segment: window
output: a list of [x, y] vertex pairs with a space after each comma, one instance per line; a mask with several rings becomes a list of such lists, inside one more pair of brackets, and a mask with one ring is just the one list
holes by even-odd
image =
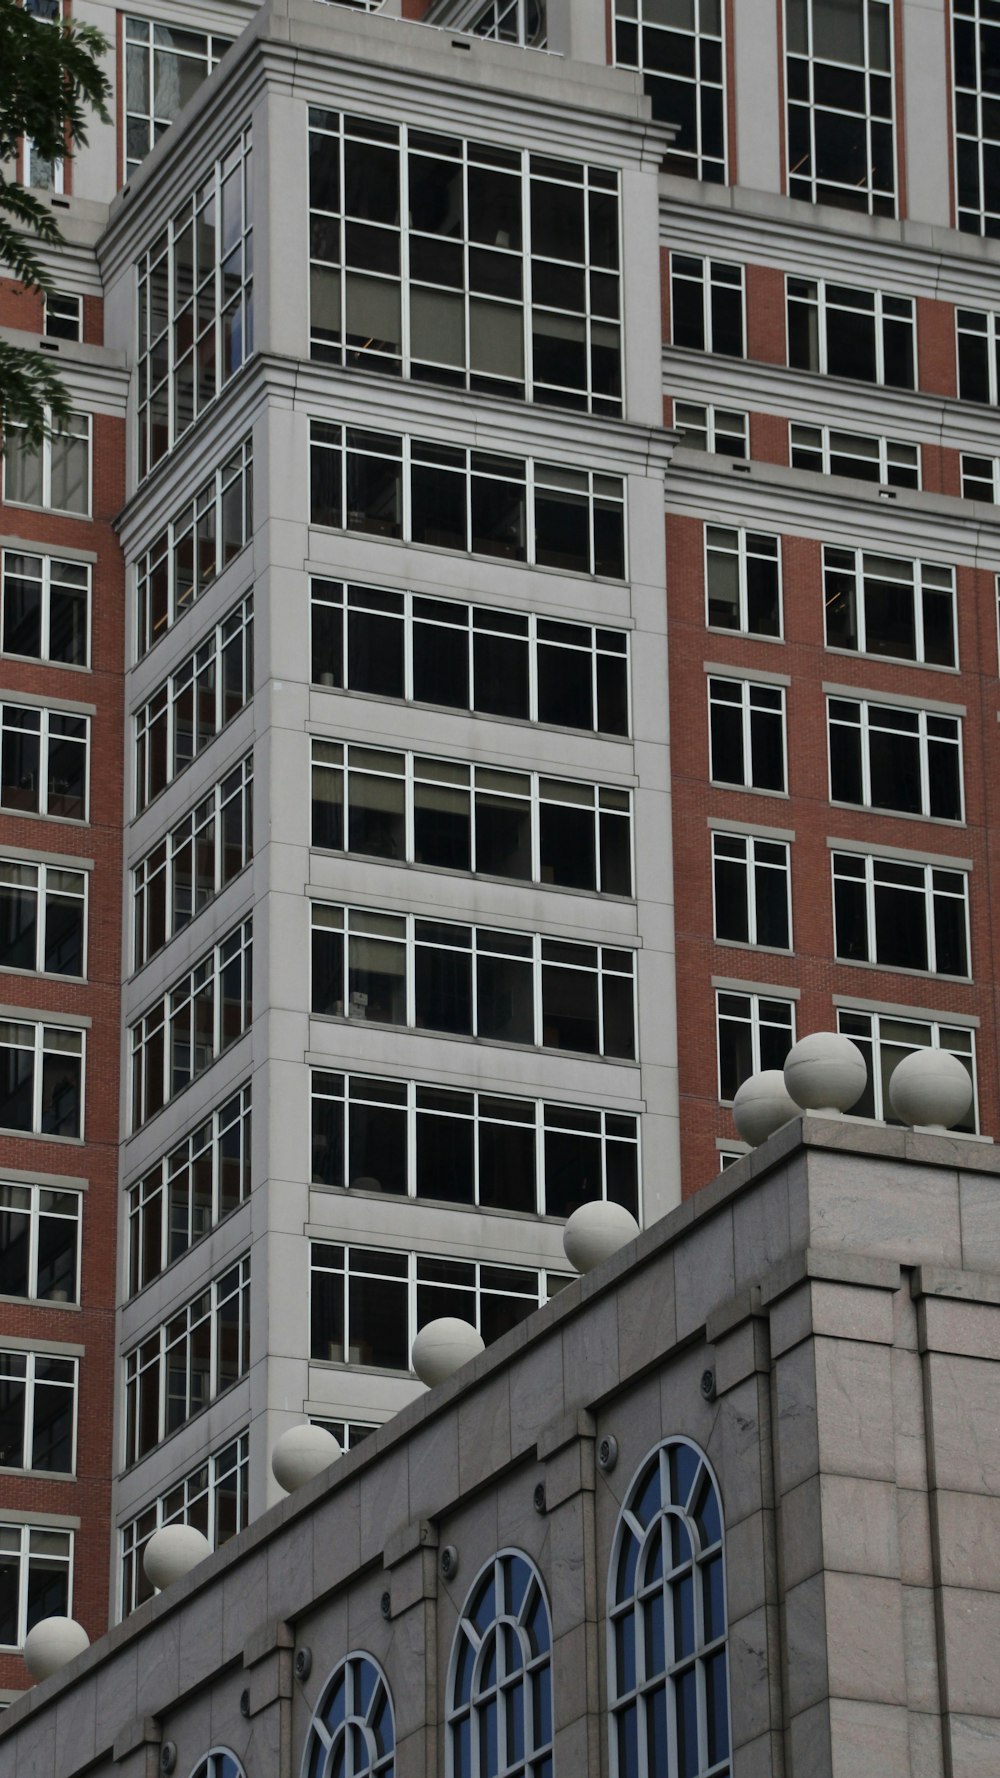
[[170, 1523], [192, 1524], [206, 1536], [213, 1549], [220, 1547], [248, 1523], [249, 1434], [245, 1431], [212, 1455], [167, 1493], [121, 1528], [121, 1617], [125, 1617], [152, 1595], [154, 1590], [143, 1569], [145, 1547], [156, 1530]]
[[397, 1249], [381, 1250], [313, 1242], [310, 1246], [311, 1282], [311, 1356], [314, 1360], [407, 1371], [413, 1337], [429, 1320], [452, 1315], [474, 1324], [487, 1345], [518, 1324], [570, 1280], [567, 1276], [468, 1260], [440, 1258]]
[[133, 968], [138, 969], [215, 898], [246, 867], [252, 856], [253, 755], [249, 754], [221, 780], [135, 866], [132, 873], [133, 899]]
[[85, 1031], [41, 1023], [0, 1020], [0, 1129], [51, 1136], [81, 1138], [83, 1128], [83, 1084]]
[[248, 436], [178, 512], [136, 563], [136, 654], [140, 659], [182, 616], [242, 550], [252, 534], [252, 439]]
[[312, 910], [312, 1013], [536, 1046], [635, 1059], [634, 953], [628, 950], [546, 938], [536, 933], [491, 929], [314, 902]]
[[246, 1778], [243, 1766], [235, 1754], [224, 1748], [217, 1748], [212, 1750], [200, 1760], [190, 1778]]
[[995, 0], [952, 0], [953, 31], [954, 109], [958, 227], [965, 232], [993, 237], [1000, 235], [1000, 36], [1000, 19]]
[[487, 4], [481, 8], [467, 27], [471, 33], [484, 38], [539, 49], [546, 48], [546, 23], [545, 0], [487, 0]]
[[310, 1424], [317, 1425], [330, 1432], [340, 1445], [343, 1451], [353, 1450], [369, 1436], [378, 1429], [377, 1423], [361, 1422], [310, 1416]]
[[308, 1728], [302, 1770], [312, 1778], [332, 1778], [333, 1774], [350, 1774], [352, 1778], [393, 1778], [395, 1767], [395, 1731], [392, 1702], [386, 1678], [378, 1664], [367, 1654], [354, 1652], [339, 1662], [327, 1679]]
[[7, 504], [59, 511], [72, 516], [89, 517], [91, 508], [91, 416], [73, 412], [66, 423], [53, 422], [50, 410], [45, 408], [46, 435], [39, 446], [27, 444], [24, 425], [12, 419], [5, 428], [3, 466], [3, 498]]
[[528, 1557], [518, 1550], [504, 1550], [493, 1557], [477, 1577], [466, 1599], [453, 1641], [447, 1680], [447, 1778], [552, 1778], [554, 1769], [551, 1655], [552, 1633], [548, 1605], [540, 1574]]
[[775, 536], [708, 524], [705, 529], [707, 617], [707, 626], [781, 638], [782, 633], [782, 606], [779, 539]]
[[740, 1085], [752, 1075], [766, 1069], [781, 1069], [795, 1038], [795, 1013], [793, 1001], [753, 992], [720, 991], [716, 995], [719, 1074], [719, 1098], [724, 1104], [732, 1101]]
[[72, 1610], [74, 1536], [73, 1531], [0, 1523], [0, 1648], [21, 1649], [28, 1633], [41, 1619], [55, 1615], [69, 1616]]
[[653, 116], [676, 125], [678, 131], [662, 162], [666, 171], [716, 183], [726, 182], [726, 145], [722, 0], [682, 0], [666, 7], [657, 0], [616, 0], [614, 11], [615, 64], [643, 71], [643, 87], [651, 99]]
[[740, 459], [748, 458], [748, 414], [744, 412], [724, 409], [711, 405], [674, 401], [674, 426], [681, 435], [680, 442], [689, 449], [696, 449]]
[[253, 692], [253, 596], [248, 594], [135, 712], [135, 789], [137, 814], [198, 756], [251, 700]]
[[230, 39], [135, 17], [124, 18], [126, 178], [136, 169], [216, 66], [229, 46]]
[[79, 1250], [83, 1200], [80, 1192], [0, 1180], [0, 1297], [74, 1303], [79, 1302]]
[[790, 461], [792, 466], [830, 475], [846, 476], [890, 486], [920, 488], [920, 447], [882, 436], [858, 434], [823, 426], [794, 423], [790, 423]]
[[619, 1516], [609, 1567], [607, 1665], [610, 1695], [610, 1778], [659, 1778], [662, 1773], [728, 1778], [731, 1771], [724, 1531], [719, 1491], [706, 1457], [689, 1440], [678, 1438], [665, 1441], [647, 1457], [632, 1481]]
[[511, 1213], [567, 1217], [582, 1203], [605, 1198], [639, 1216], [639, 1122], [630, 1114], [422, 1083], [314, 1070], [312, 1076], [312, 1182], [319, 1185], [487, 1207]]
[[625, 735], [629, 733], [628, 640], [627, 632], [452, 601], [324, 580], [312, 580], [312, 679], [317, 684], [502, 716], [508, 719], [547, 722], [563, 727]]
[[966, 977], [969, 973], [968, 874], [964, 871], [851, 852], [832, 853], [836, 957], [894, 968]]
[[995, 504], [1000, 503], [1000, 458], [983, 457], [961, 453], [961, 471], [962, 497]]
[[250, 1261], [245, 1256], [125, 1356], [125, 1466], [130, 1467], [242, 1376], [249, 1368]]
[[130, 1027], [133, 1129], [138, 1129], [247, 1031], [252, 1017], [252, 920], [248, 918], [217, 943]]
[[312, 845], [427, 865], [623, 896], [632, 895], [631, 793], [627, 790], [375, 748], [317, 740], [312, 743]]
[[2, 601], [0, 605], [0, 649], [3, 653], [59, 664], [89, 666], [91, 570], [90, 564], [5, 549], [2, 553]]
[[137, 342], [139, 477], [144, 477], [173, 447], [225, 387], [253, 351], [252, 218], [252, 159], [249, 129], [211, 167], [203, 183], [185, 201], [138, 262], [138, 338]]
[[53, 709], [0, 702], [0, 808], [13, 813], [37, 813], [52, 818], [87, 821], [89, 718]]
[[953, 668], [957, 663], [957, 650], [954, 569], [941, 565], [874, 554], [866, 551], [825, 546], [823, 553], [827, 647]]
[[77, 341], [83, 340], [83, 327], [82, 296], [63, 293], [46, 292], [43, 301], [44, 321], [43, 330], [44, 336]]
[[17, 969], [81, 978], [86, 974], [87, 873], [0, 858], [0, 968]]
[[251, 1090], [248, 1084], [237, 1091], [150, 1168], [127, 1190], [129, 1296], [135, 1295], [249, 1197], [251, 1178]]
[[786, 0], [789, 196], [881, 215], [895, 215], [892, 20], [891, 0]]
[[75, 1470], [75, 1428], [78, 1361], [74, 1358], [55, 1357], [49, 1353], [0, 1350], [0, 1470], [35, 1470], [70, 1475]]
[[24, 141], [24, 183], [27, 187], [62, 194], [65, 188], [65, 164], [62, 157], [53, 159], [43, 154], [32, 140], [26, 137]]
[[959, 308], [956, 312], [958, 359], [958, 390], [960, 399], [995, 405], [1000, 401], [1000, 322], [996, 313]]
[[744, 834], [712, 833], [715, 939], [783, 950], [791, 949], [790, 854], [788, 843]]
[[885, 1013], [858, 1012], [841, 1008], [838, 1012], [838, 1030], [852, 1039], [863, 1052], [868, 1066], [868, 1082], [861, 1098], [852, 1108], [852, 1115], [872, 1117], [891, 1123], [899, 1122], [892, 1110], [887, 1088], [894, 1068], [905, 1056], [921, 1048], [940, 1048], [956, 1055], [970, 1074], [974, 1090], [973, 1102], [964, 1120], [955, 1126], [960, 1131], [973, 1133], [977, 1130], [975, 1036], [973, 1029], [952, 1026], [938, 1020], [905, 1018]]
[[914, 299], [817, 280], [788, 277], [787, 288], [788, 363], [791, 367], [873, 383], [913, 389], [916, 385], [916, 349]]
[[710, 736], [710, 774], [713, 781], [750, 789], [784, 793], [786, 789], [785, 736], [785, 692], [783, 687], [754, 683], [747, 680], [710, 677], [708, 683]]
[[425, 545], [441, 550], [467, 552], [617, 579], [625, 578], [625, 484], [621, 477], [430, 442], [315, 420], [311, 422], [311, 523]]
[[963, 820], [961, 718], [927, 711], [831, 697], [827, 703], [830, 761], [830, 794], [833, 801], [954, 821]]
[[622, 414], [618, 172], [311, 107], [309, 112], [312, 358], [607, 415]]
[[742, 266], [671, 252], [672, 345], [739, 357], [745, 357], [744, 274]]

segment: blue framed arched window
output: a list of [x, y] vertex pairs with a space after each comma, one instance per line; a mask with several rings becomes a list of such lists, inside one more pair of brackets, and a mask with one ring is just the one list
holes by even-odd
[[503, 1550], [493, 1557], [476, 1578], [467, 1597], [454, 1637], [447, 1685], [447, 1778], [553, 1778], [550, 1614], [541, 1577], [529, 1558], [517, 1550]]
[[379, 1664], [365, 1652], [354, 1652], [345, 1657], [331, 1672], [309, 1724], [302, 1764], [302, 1778], [395, 1778], [395, 1733], [392, 1701], [387, 1681]]
[[730, 1778], [730, 1742], [723, 1520], [718, 1485], [705, 1455], [687, 1439], [664, 1440], [644, 1461], [631, 1483], [620, 1514], [612, 1549], [608, 1593], [608, 1672], [610, 1778]]
[[198, 1763], [190, 1778], [245, 1778], [244, 1768], [238, 1758], [228, 1749], [218, 1747], [209, 1751]]

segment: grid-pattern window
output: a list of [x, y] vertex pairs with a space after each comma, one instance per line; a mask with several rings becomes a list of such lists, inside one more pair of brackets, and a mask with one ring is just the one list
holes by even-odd
[[845, 476], [890, 486], [919, 488], [921, 484], [920, 447], [884, 436], [860, 434], [820, 425], [791, 422], [790, 427], [790, 462], [793, 467], [811, 470], [827, 475]]
[[253, 598], [250, 594], [239, 603], [137, 710], [134, 717], [136, 814], [140, 812], [212, 742], [253, 697]]
[[252, 920], [248, 918], [219, 941], [130, 1027], [132, 1082], [132, 1127], [136, 1130], [209, 1066], [248, 1030], [252, 1015]]
[[0, 1470], [29, 1470], [71, 1475], [75, 1468], [76, 1407], [78, 1364], [76, 1357], [58, 1357], [49, 1353], [0, 1349]]
[[0, 1297], [74, 1303], [79, 1301], [79, 1258], [83, 1195], [79, 1192], [0, 1180]]
[[43, 332], [46, 337], [60, 338], [79, 342], [83, 336], [83, 300], [80, 295], [54, 292], [46, 292], [43, 296]]
[[70, 1530], [0, 1523], [0, 1648], [21, 1649], [29, 1632], [41, 1619], [55, 1615], [69, 1616], [72, 1611], [74, 1533]]
[[915, 300], [878, 291], [845, 286], [826, 280], [787, 278], [788, 360], [790, 367], [877, 384], [913, 389], [916, 385]]
[[1000, 457], [984, 457], [967, 453], [961, 453], [961, 484], [963, 497], [1000, 505]]
[[90, 717], [66, 713], [62, 710], [4, 702], [0, 706], [0, 807], [11, 813], [36, 813], [50, 817], [83, 822], [88, 818], [88, 764]]
[[243, 1257], [125, 1356], [125, 1466], [130, 1467], [247, 1372], [249, 1361], [250, 1260]]
[[954, 569], [938, 564], [880, 555], [858, 549], [825, 546], [823, 552], [826, 643], [831, 648], [949, 667], [957, 665], [957, 646]]
[[745, 460], [749, 454], [748, 438], [749, 434], [748, 414], [744, 411], [728, 410], [717, 406], [680, 401], [674, 401], [674, 426], [681, 435], [680, 442], [689, 449], [696, 449]]
[[788, 133], [788, 191], [791, 196], [880, 215], [895, 215], [895, 187], [892, 0], [786, 0], [786, 66]]
[[17, 969], [80, 978], [86, 974], [87, 894], [87, 872], [0, 858], [0, 969]]
[[996, 406], [1000, 401], [1000, 316], [997, 312], [981, 311], [959, 308], [956, 312], [958, 367], [958, 391], [960, 399]]
[[129, 1296], [135, 1295], [249, 1197], [251, 1177], [251, 1089], [249, 1083], [238, 1090], [127, 1189]]
[[138, 330], [137, 353], [139, 472], [140, 480], [162, 459], [217, 397], [253, 351], [252, 208], [252, 159], [249, 129], [211, 167], [203, 183], [185, 201], [138, 261]]
[[672, 252], [670, 257], [672, 328], [672, 342], [675, 346], [739, 357], [745, 357], [744, 268], [740, 265]]
[[541, 1575], [528, 1557], [519, 1550], [505, 1550], [492, 1557], [470, 1587], [454, 1636], [448, 1670], [446, 1709], [449, 1778], [553, 1778], [552, 1628]]
[[248, 1523], [249, 1435], [246, 1431], [209, 1456], [208, 1460], [182, 1479], [176, 1486], [120, 1528], [121, 1589], [120, 1614], [123, 1619], [154, 1593], [143, 1566], [145, 1548], [153, 1534], [164, 1525], [180, 1523], [192, 1525], [206, 1536], [213, 1549], [220, 1547]]
[[970, 973], [969, 942], [968, 872], [856, 852], [832, 852], [835, 941], [836, 957], [899, 969], [966, 977]]
[[995, 0], [952, 0], [955, 149], [958, 227], [967, 233], [1000, 237], [1000, 11]]
[[977, 1110], [975, 1033], [971, 1028], [952, 1026], [941, 1020], [898, 1017], [894, 1014], [862, 1012], [841, 1008], [838, 1012], [838, 1030], [849, 1037], [861, 1050], [868, 1065], [868, 1080], [863, 1094], [851, 1109], [853, 1116], [865, 1116], [893, 1123], [900, 1121], [892, 1110], [888, 1087], [894, 1069], [906, 1056], [923, 1048], [939, 1048], [956, 1056], [969, 1073], [974, 1089], [972, 1103], [964, 1119], [955, 1126], [959, 1131], [973, 1133], [978, 1129]]
[[317, 1425], [330, 1432], [340, 1445], [342, 1452], [352, 1450], [378, 1429], [377, 1423], [355, 1421], [311, 1415], [308, 1423]]
[[631, 1059], [635, 1058], [635, 955], [629, 950], [548, 938], [537, 933], [481, 927], [314, 902], [312, 910], [312, 1009], [314, 1013], [514, 1043]]
[[127, 15], [124, 21], [125, 147], [127, 178], [138, 166], [221, 59], [230, 44], [230, 39]]
[[0, 601], [0, 652], [61, 665], [89, 666], [91, 571], [90, 564], [8, 549], [2, 553], [2, 597]]
[[960, 717], [860, 700], [829, 697], [827, 703], [830, 769], [830, 793], [832, 801], [953, 821], [963, 820], [962, 771], [962, 725]]
[[435, 549], [477, 554], [617, 579], [626, 577], [625, 488], [623, 477], [585, 470], [314, 420], [311, 424], [311, 523], [429, 546]]
[[0, 1020], [0, 1129], [51, 1136], [80, 1138], [83, 1130], [85, 1031], [43, 1023]]
[[309, 1722], [303, 1758], [303, 1770], [310, 1774], [350, 1774], [350, 1778], [392, 1778], [395, 1771], [395, 1729], [391, 1694], [383, 1671], [368, 1654], [356, 1653], [341, 1660], [329, 1675]]
[[378, 1249], [311, 1242], [311, 1356], [314, 1360], [407, 1371], [413, 1338], [428, 1321], [453, 1315], [474, 1325], [487, 1345], [521, 1322], [570, 1280], [566, 1275], [462, 1259], [448, 1259], [396, 1249]]
[[483, 1207], [515, 1213], [567, 1217], [582, 1203], [601, 1199], [619, 1203], [639, 1217], [639, 1121], [631, 1114], [417, 1082], [313, 1070], [312, 1081], [312, 1179], [314, 1184]]
[[487, 0], [486, 4], [476, 13], [466, 28], [473, 34], [488, 39], [539, 49], [547, 47], [545, 0]]
[[314, 358], [515, 398], [535, 400], [602, 414], [621, 414], [620, 231], [617, 172], [507, 148], [314, 108], [310, 109], [311, 349]]
[[3, 446], [3, 498], [6, 503], [56, 511], [79, 517], [89, 517], [91, 506], [91, 415], [73, 412], [65, 423], [53, 421], [50, 410], [45, 409], [46, 435], [38, 446], [27, 444], [24, 424], [12, 419], [5, 427]]
[[653, 116], [675, 125], [677, 133], [664, 158], [664, 169], [714, 183], [726, 182], [726, 139], [723, 16], [722, 0], [615, 0], [614, 15], [615, 64], [642, 71], [644, 88], [651, 98]]
[[787, 842], [750, 835], [713, 832], [712, 839], [715, 939], [787, 951], [791, 946], [791, 880], [790, 849]]
[[624, 789], [364, 746], [314, 739], [312, 745], [312, 844], [316, 847], [354, 852], [411, 863], [622, 896], [633, 894], [631, 793]]
[[629, 733], [628, 634], [624, 631], [378, 588], [314, 579], [312, 583], [312, 680], [317, 684], [375, 695], [410, 699], [462, 710], [619, 735]]
[[747, 680], [710, 677], [708, 683], [710, 743], [710, 775], [713, 781], [749, 789], [786, 792], [785, 687], [755, 683]]
[[180, 509], [136, 563], [136, 655], [140, 659], [200, 597], [242, 549], [252, 534], [252, 440], [248, 436], [213, 473], [195, 495]]
[[607, 1657], [610, 1695], [609, 1738], [611, 1778], [659, 1778], [668, 1773], [693, 1778], [728, 1778], [731, 1771], [724, 1528], [719, 1491], [706, 1458], [696, 1445], [681, 1438], [665, 1441], [647, 1457], [631, 1481], [619, 1517], [609, 1565]]
[[243, 870], [252, 857], [253, 756], [249, 753], [135, 865], [132, 874], [133, 902], [133, 968], [139, 968], [216, 897]]
[[782, 597], [779, 537], [738, 528], [707, 525], [705, 529], [707, 625], [711, 627], [779, 638], [782, 634]]
[[795, 1001], [753, 992], [718, 990], [716, 1000], [719, 1082], [719, 1099], [730, 1103], [745, 1080], [764, 1069], [781, 1069], [795, 1038]]

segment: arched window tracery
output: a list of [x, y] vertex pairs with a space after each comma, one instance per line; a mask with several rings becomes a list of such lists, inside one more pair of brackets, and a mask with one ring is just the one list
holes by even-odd
[[490, 1560], [471, 1586], [453, 1641], [447, 1688], [447, 1778], [553, 1778], [551, 1667], [551, 1619], [542, 1580], [533, 1563], [521, 1551], [503, 1550]]
[[328, 1677], [308, 1727], [302, 1765], [302, 1778], [395, 1778], [395, 1728], [392, 1701], [386, 1677], [377, 1662], [365, 1652], [353, 1652], [340, 1661]]

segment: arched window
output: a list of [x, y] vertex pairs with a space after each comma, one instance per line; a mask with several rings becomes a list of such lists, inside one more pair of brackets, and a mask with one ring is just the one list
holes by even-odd
[[666, 1440], [643, 1463], [629, 1488], [616, 1530], [609, 1575], [608, 1638], [610, 1778], [729, 1778], [730, 1750], [723, 1528], [719, 1490], [706, 1458], [689, 1440]]
[[199, 1762], [192, 1773], [190, 1778], [245, 1778], [244, 1768], [236, 1756], [226, 1748], [216, 1748], [209, 1751]]
[[345, 1657], [331, 1672], [309, 1725], [302, 1765], [302, 1778], [395, 1778], [395, 1735], [392, 1702], [386, 1678], [377, 1663], [366, 1653], [355, 1652]]
[[491, 1559], [471, 1587], [454, 1637], [447, 1688], [447, 1775], [453, 1778], [552, 1778], [551, 1623], [542, 1581], [532, 1562], [520, 1552], [507, 1550]]

